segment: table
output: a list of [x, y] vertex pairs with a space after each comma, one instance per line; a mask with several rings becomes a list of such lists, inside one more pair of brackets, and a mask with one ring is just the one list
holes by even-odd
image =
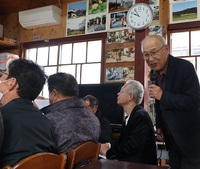
[[141, 164], [128, 162], [123, 161], [109, 160], [101, 159], [96, 162], [91, 163], [86, 165], [82, 167], [76, 168], [79, 169], [168, 169], [169, 167], [160, 166], [152, 165]]

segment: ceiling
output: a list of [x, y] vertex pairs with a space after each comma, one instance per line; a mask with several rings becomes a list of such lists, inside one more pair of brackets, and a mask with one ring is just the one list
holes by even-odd
[[50, 5], [59, 4], [60, 2], [60, 0], [0, 0], [0, 15], [3, 14], [15, 13], [20, 11], [36, 8]]

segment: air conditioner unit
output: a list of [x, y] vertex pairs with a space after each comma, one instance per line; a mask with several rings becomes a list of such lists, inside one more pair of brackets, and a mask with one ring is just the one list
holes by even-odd
[[23, 28], [29, 29], [46, 26], [50, 26], [60, 24], [61, 16], [61, 9], [56, 6], [52, 5], [48, 6], [33, 9], [22, 11], [19, 12], [19, 21]]

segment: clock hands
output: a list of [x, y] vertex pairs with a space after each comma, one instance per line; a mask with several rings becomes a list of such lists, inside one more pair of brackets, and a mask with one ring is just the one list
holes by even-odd
[[140, 17], [140, 16], [137, 11], [138, 10], [134, 9], [134, 15]]

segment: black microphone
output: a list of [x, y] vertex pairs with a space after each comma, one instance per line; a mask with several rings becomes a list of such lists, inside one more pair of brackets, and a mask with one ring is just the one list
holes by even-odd
[[150, 78], [151, 84], [155, 84], [157, 79], [157, 75], [155, 71], [151, 69], [150, 74]]

